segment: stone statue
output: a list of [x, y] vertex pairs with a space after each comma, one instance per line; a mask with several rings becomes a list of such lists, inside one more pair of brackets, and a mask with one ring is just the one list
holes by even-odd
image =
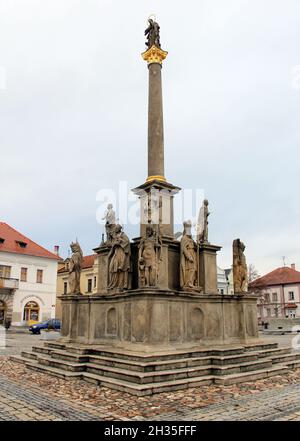
[[180, 245], [180, 285], [182, 289], [198, 289], [198, 285], [197, 276], [198, 259], [197, 246], [191, 235], [191, 221], [185, 221], [184, 224], [184, 230]]
[[69, 278], [68, 278], [70, 290], [70, 294], [79, 294], [81, 293], [80, 288], [80, 280], [83, 255], [81, 248], [79, 244], [76, 239], [76, 243], [72, 242], [70, 245], [73, 254], [69, 260], [68, 264], [69, 274]]
[[154, 45], [160, 48], [161, 47], [160, 42], [160, 27], [157, 22], [156, 22], [152, 19], [148, 19], [149, 25], [147, 29], [145, 31], [145, 36], [147, 36], [147, 40], [146, 45], [149, 49]]
[[119, 289], [121, 290], [129, 288], [129, 277], [131, 252], [130, 241], [128, 237], [122, 230], [122, 225], [116, 225], [113, 232], [113, 236], [111, 245], [111, 249], [108, 256], [108, 270], [109, 272], [108, 289]]
[[116, 223], [115, 211], [113, 209], [113, 205], [110, 203], [109, 203], [102, 219], [106, 221], [105, 225], [107, 238], [107, 243], [111, 243], [112, 241], [113, 235], [113, 231], [115, 227]]
[[149, 224], [146, 228], [146, 237], [142, 238], [139, 247], [139, 283], [140, 287], [156, 286], [158, 277], [159, 263], [161, 259], [161, 251], [162, 245], [160, 236], [159, 232], [157, 235], [154, 228]]
[[244, 253], [245, 247], [244, 243], [239, 240], [241, 239], [237, 239], [233, 241], [233, 273], [234, 293], [243, 293], [247, 292], [248, 286], [247, 287], [248, 282], [247, 269], [245, 254]]
[[199, 213], [197, 227], [197, 239], [198, 243], [202, 244], [209, 243], [208, 240], [208, 218], [210, 214], [208, 207], [209, 203], [207, 199], [206, 198], [203, 202], [202, 206]]

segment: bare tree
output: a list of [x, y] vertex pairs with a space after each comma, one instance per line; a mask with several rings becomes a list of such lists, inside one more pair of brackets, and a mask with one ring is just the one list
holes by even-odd
[[249, 264], [248, 267], [248, 282], [249, 284], [253, 282], [255, 280], [259, 278], [260, 276], [257, 270], [253, 264]]

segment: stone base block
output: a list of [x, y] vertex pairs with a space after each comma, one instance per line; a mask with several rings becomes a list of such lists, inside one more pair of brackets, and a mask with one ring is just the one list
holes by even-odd
[[220, 344], [243, 343], [255, 342], [258, 338], [258, 331], [256, 297], [247, 295], [239, 296], [212, 294], [206, 294], [149, 289], [140, 289], [114, 295], [68, 296], [61, 297], [62, 303], [62, 328], [61, 333], [64, 341], [68, 342], [88, 344], [107, 344], [130, 349], [131, 345], [142, 352], [166, 348], [197, 347]]

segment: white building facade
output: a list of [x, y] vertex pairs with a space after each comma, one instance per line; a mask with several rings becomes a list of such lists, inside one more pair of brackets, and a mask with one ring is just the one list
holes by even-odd
[[218, 293], [221, 294], [234, 294], [233, 287], [233, 282], [232, 269], [223, 269], [219, 267], [217, 267], [217, 279]]
[[58, 256], [44, 249], [16, 231], [6, 224], [0, 222], [0, 324], [4, 324], [8, 320], [15, 326], [30, 325], [34, 323], [55, 317], [56, 290], [57, 278]]

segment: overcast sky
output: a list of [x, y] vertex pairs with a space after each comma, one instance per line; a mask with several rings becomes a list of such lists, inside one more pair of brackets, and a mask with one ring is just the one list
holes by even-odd
[[[203, 189], [210, 202], [210, 241], [223, 247], [218, 260], [220, 266], [231, 266], [231, 245], [234, 238], [240, 237], [247, 246], [247, 261], [254, 264], [261, 274], [282, 265], [282, 256], [286, 256], [286, 264], [295, 263], [300, 270], [300, 205], [299, 201], [300, 129], [300, 0], [162, 0], [0, 0], [0, 218], [50, 250], [56, 244], [60, 245], [62, 256], [66, 256], [69, 243], [77, 237], [87, 255], [99, 244], [104, 227], [95, 220], [99, 203], [96, 199], [97, 192], [105, 187], [117, 189], [119, 180], [128, 181], [128, 189], [141, 184], [146, 179], [147, 119], [147, 67], [140, 54], [145, 48], [143, 35], [148, 15], [155, 13], [161, 28], [161, 45], [169, 54], [163, 68], [163, 79], [166, 173], [167, 180], [182, 188]], [[131, 227], [127, 229], [131, 237], [138, 234], [138, 230]]]

